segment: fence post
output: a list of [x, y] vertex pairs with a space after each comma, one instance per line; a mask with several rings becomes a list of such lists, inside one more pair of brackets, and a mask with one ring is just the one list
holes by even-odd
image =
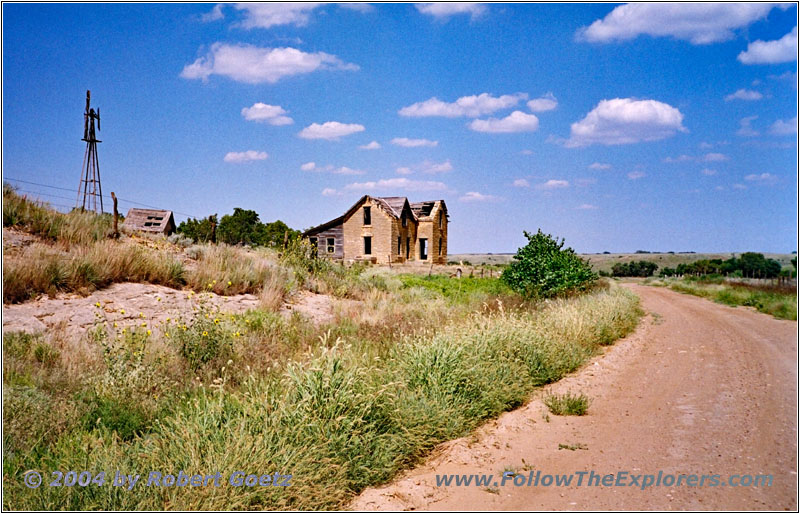
[[118, 201], [116, 196], [114, 192], [111, 192], [111, 196], [113, 201], [113, 236], [115, 239], [119, 237], [118, 226]]
[[213, 216], [209, 216], [209, 220], [211, 225], [211, 242], [212, 244], [216, 244], [216, 223]]

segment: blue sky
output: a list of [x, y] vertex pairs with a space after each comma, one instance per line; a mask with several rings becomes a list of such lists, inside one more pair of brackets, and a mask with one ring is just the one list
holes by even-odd
[[22, 190], [58, 205], [73, 206], [85, 147], [81, 139], [86, 89], [102, 113], [99, 152], [104, 193], [117, 192], [123, 213], [135, 202], [175, 210], [178, 218], [230, 213], [235, 206], [258, 211], [263, 221], [282, 220], [301, 230], [336, 217], [363, 195], [408, 196], [411, 201], [445, 198], [451, 215], [449, 252], [512, 252], [523, 243], [522, 231], [543, 228], [581, 252], [680, 251], [741, 251], [788, 252], [797, 248], [797, 10], [794, 4], [265, 4], [8, 4], [3, 4], [3, 176]]

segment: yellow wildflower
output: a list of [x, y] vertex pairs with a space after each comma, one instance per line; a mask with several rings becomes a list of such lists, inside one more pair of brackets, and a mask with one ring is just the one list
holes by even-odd
[[202, 335], [205, 337], [208, 336], [208, 332], [207, 331], [203, 331]]

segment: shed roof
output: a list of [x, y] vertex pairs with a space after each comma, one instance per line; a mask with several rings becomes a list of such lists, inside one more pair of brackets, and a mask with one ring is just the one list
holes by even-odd
[[164, 232], [170, 229], [171, 222], [173, 230], [175, 225], [172, 211], [168, 210], [142, 209], [140, 208], [130, 208], [127, 214], [123, 226], [136, 230], [148, 232]]

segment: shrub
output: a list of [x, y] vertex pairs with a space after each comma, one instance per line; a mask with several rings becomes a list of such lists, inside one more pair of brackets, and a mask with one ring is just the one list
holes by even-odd
[[501, 278], [510, 287], [526, 297], [539, 298], [547, 298], [575, 292], [588, 290], [598, 277], [591, 269], [588, 263], [575, 254], [572, 248], [564, 248], [564, 240], [559, 241], [540, 230], [535, 234], [523, 232], [529, 243], [524, 247], [519, 249], [512, 263], [503, 271]]
[[590, 401], [588, 397], [582, 393], [578, 395], [573, 395], [569, 392], [561, 395], [550, 394], [545, 397], [544, 403], [553, 415], [574, 415], [581, 416], [586, 414]]

